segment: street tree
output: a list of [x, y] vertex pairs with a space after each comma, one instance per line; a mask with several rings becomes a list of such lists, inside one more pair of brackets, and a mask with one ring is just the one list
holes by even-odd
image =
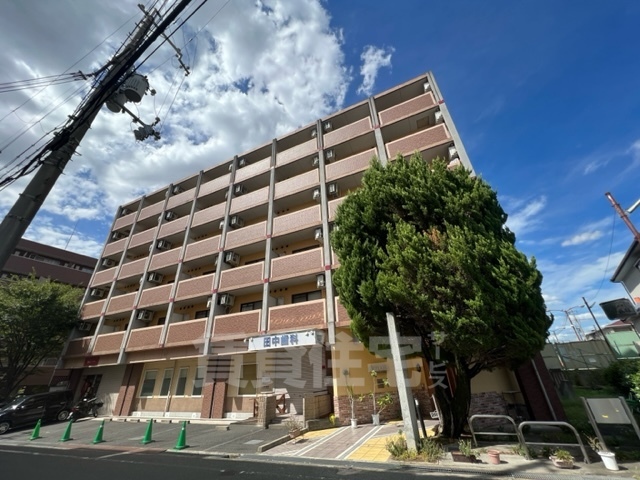
[[418, 335], [421, 339], [421, 354], [429, 361], [433, 392], [437, 401], [445, 436], [456, 438], [462, 433], [469, 413], [471, 396], [471, 379], [482, 371], [504, 366], [514, 368], [531, 358], [543, 348], [552, 320], [547, 314], [541, 291], [542, 276], [536, 267], [535, 258], [529, 259], [515, 248], [515, 236], [505, 225], [507, 217], [490, 186], [461, 167], [449, 169], [444, 161], [437, 160], [429, 164], [416, 155], [408, 158], [399, 157], [384, 167], [376, 158], [364, 175], [361, 188], [349, 194], [337, 210], [332, 243], [341, 265], [333, 276], [337, 292], [352, 321], [351, 328], [355, 335], [368, 346], [369, 337], [387, 335], [386, 311], [395, 314], [401, 335]]
[[34, 274], [25, 278], [15, 277], [0, 282], [0, 399], [7, 398], [23, 382], [26, 377], [36, 372], [39, 364], [46, 358], [58, 355], [69, 333], [77, 321], [82, 291], [75, 287], [47, 280], [37, 279]]

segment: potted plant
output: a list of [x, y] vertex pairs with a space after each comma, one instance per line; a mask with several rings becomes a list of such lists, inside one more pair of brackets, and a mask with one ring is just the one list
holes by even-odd
[[591, 448], [600, 456], [606, 469], [614, 471], [618, 471], [619, 469], [616, 458], [615, 457], [615, 453], [609, 451], [603, 446], [598, 437], [587, 437], [588, 443]]
[[453, 461], [457, 462], [476, 463], [476, 457], [473, 452], [471, 441], [469, 440], [460, 439], [458, 443], [458, 450], [451, 451]]
[[346, 386], [348, 398], [350, 404], [351, 414], [351, 428], [357, 428], [357, 420], [355, 414], [355, 397], [353, 387], [349, 384], [348, 379], [349, 371], [345, 369], [343, 373], [346, 379]]
[[[373, 407], [372, 420], [374, 425], [380, 425], [380, 414], [394, 401], [389, 393], [387, 393], [379, 397], [376, 396], [376, 392], [378, 383], [377, 376], [377, 371], [373, 370], [370, 373], [373, 380], [373, 388], [370, 394], [372, 398]], [[381, 380], [386, 388], [389, 384], [388, 379], [385, 378]]]
[[303, 422], [292, 416], [285, 420], [284, 424], [288, 431], [290, 438], [294, 439], [295, 438], [301, 435], [303, 430], [304, 426]]
[[574, 457], [566, 450], [558, 449], [553, 452], [553, 454], [549, 457], [555, 466], [559, 468], [566, 469], [572, 469], [574, 465]]

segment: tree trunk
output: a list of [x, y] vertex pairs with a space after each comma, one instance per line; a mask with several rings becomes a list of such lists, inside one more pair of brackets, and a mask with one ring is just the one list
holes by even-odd
[[450, 371], [455, 380], [455, 388], [447, 384], [447, 389], [440, 385], [436, 385], [434, 391], [442, 426], [441, 435], [448, 438], [459, 438], [467, 424], [470, 407], [471, 393], [470, 379], [467, 371], [463, 368], [455, 368]]

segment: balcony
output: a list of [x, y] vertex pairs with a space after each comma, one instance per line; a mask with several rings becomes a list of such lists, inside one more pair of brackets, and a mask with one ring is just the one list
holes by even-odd
[[336, 325], [342, 327], [346, 327], [350, 326], [351, 320], [349, 316], [345, 307], [339, 302], [339, 297], [335, 297], [336, 321]]
[[170, 324], [165, 347], [196, 344], [204, 342], [206, 319], [198, 319], [198, 320], [194, 320]]
[[104, 257], [110, 256], [123, 251], [127, 240], [127, 237], [119, 240], [112, 242], [106, 245], [103, 254]]
[[265, 240], [266, 236], [266, 221], [264, 221], [259, 223], [235, 230], [229, 231], [227, 234], [226, 245], [225, 249], [231, 249]]
[[203, 240], [186, 245], [186, 253], [184, 259], [184, 263], [204, 256], [217, 254], [219, 248], [220, 236], [214, 236], [216, 237], [207, 238]]
[[148, 244], [152, 242], [154, 238], [156, 233], [157, 227], [155, 227], [135, 234], [132, 236], [131, 241], [129, 247], [131, 249], [143, 245]]
[[214, 320], [214, 327], [212, 339], [214, 341], [223, 339], [238, 338], [246, 338], [247, 336], [259, 334], [261, 310], [253, 310], [251, 311], [243, 312], [225, 315], [217, 315]]
[[321, 223], [321, 212], [319, 204], [318, 206], [313, 206], [299, 211], [274, 218], [273, 223], [273, 237], [308, 228], [320, 225]]
[[113, 267], [99, 272], [96, 272], [91, 283], [92, 287], [104, 285], [108, 284], [114, 281], [117, 267]]
[[147, 258], [142, 258], [122, 265], [118, 276], [118, 280], [129, 278], [142, 275], [146, 262]]
[[324, 265], [322, 255], [322, 247], [316, 249], [281, 257], [272, 260], [271, 277], [271, 282], [308, 274], [319, 273], [324, 271]]
[[182, 205], [190, 201], [194, 198], [195, 194], [195, 188], [192, 188], [176, 195], [170, 197], [167, 203], [167, 209], [171, 209], [177, 206]]
[[312, 139], [285, 150], [277, 153], [276, 162], [277, 166], [282, 166], [304, 157], [312, 154], [317, 151], [317, 139]]
[[94, 355], [107, 354], [119, 353], [121, 347], [125, 332], [121, 330], [121, 332], [110, 333], [106, 334], [98, 335], [92, 354]]
[[131, 331], [130, 336], [125, 351], [133, 351], [153, 349], [161, 348], [160, 339], [163, 325], [136, 329]]
[[142, 292], [138, 305], [138, 308], [145, 308], [158, 305], [169, 304], [170, 296], [173, 284], [168, 284], [146, 289]]
[[250, 178], [257, 176], [269, 170], [271, 162], [271, 157], [269, 157], [236, 170], [235, 178], [235, 182], [238, 183]]
[[176, 301], [184, 300], [197, 297], [211, 295], [213, 288], [214, 274], [211, 274], [182, 281], [178, 284], [178, 288], [176, 296]]
[[117, 296], [112, 297], [109, 302], [106, 314], [110, 315], [133, 310], [134, 301], [137, 294], [137, 292], [133, 292], [128, 294]]
[[428, 92], [419, 96], [406, 101], [385, 110], [379, 112], [380, 124], [384, 126], [428, 109], [435, 107], [437, 103], [432, 92]]
[[225, 203], [221, 203], [196, 212], [195, 212], [192, 223], [192, 227], [194, 227], [202, 225], [222, 219], [225, 215]]
[[180, 256], [181, 248], [179, 247], [171, 250], [159, 253], [154, 254], [151, 260], [150, 266], [150, 270], [154, 271], [162, 268], [177, 265]]
[[92, 338], [90, 335], [89, 337], [85, 337], [76, 339], [70, 341], [66, 352], [64, 357], [75, 357], [84, 356], [89, 354], [89, 348]]
[[347, 197], [340, 197], [340, 198], [330, 201], [328, 205], [329, 209], [329, 221], [333, 221], [335, 218], [336, 212], [339, 206], [344, 200]]
[[124, 216], [119, 217], [115, 222], [113, 228], [113, 230], [117, 230], [124, 227], [132, 225], [136, 215], [136, 211], [128, 214]]
[[163, 202], [161, 201], [146, 207], [141, 210], [138, 220], [139, 221], [149, 218], [155, 215], [159, 215], [163, 208]]
[[388, 158], [393, 159], [399, 154], [407, 156], [412, 154], [416, 151], [423, 151], [453, 141], [445, 125], [441, 124], [430, 128], [426, 129], [391, 142], [387, 143], [386, 147]]
[[376, 154], [376, 150], [372, 148], [358, 154], [351, 156], [339, 161], [326, 166], [327, 183], [331, 181], [351, 175], [364, 171], [369, 168], [370, 163], [372, 159]]
[[159, 238], [164, 238], [173, 234], [180, 233], [185, 231], [189, 220], [189, 216], [185, 216], [169, 222], [163, 223], [160, 228]]
[[228, 291], [249, 286], [263, 284], [264, 261], [258, 263], [229, 269], [222, 271], [219, 290], [227, 292]]
[[288, 331], [297, 330], [308, 328], [324, 328], [326, 324], [325, 311], [325, 299], [274, 307], [269, 308], [268, 332]]
[[353, 123], [347, 125], [343, 127], [327, 133], [324, 136], [324, 147], [328, 148], [363, 134], [371, 130], [371, 122], [369, 117], [365, 117]]
[[276, 200], [284, 197], [290, 195], [310, 189], [319, 185], [319, 173], [318, 169], [312, 170], [285, 180], [275, 183], [275, 195], [274, 197]]
[[268, 201], [269, 187], [267, 186], [258, 190], [241, 195], [233, 198], [231, 205], [230, 214], [235, 214], [246, 210], [250, 208], [266, 204]]
[[82, 306], [81, 317], [83, 320], [87, 319], [100, 317], [103, 308], [106, 300], [101, 300], [93, 302], [86, 303]]
[[226, 174], [211, 181], [205, 183], [200, 186], [200, 189], [198, 194], [198, 198], [202, 198], [202, 197], [228, 187], [230, 182], [230, 174]]

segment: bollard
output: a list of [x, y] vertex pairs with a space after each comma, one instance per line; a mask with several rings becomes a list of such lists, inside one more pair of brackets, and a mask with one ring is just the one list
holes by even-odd
[[71, 428], [73, 423], [72, 419], [68, 424], [60, 440], [58, 441], [65, 442], [71, 440]]
[[34, 440], [40, 438], [41, 419], [38, 419], [38, 421], [34, 429], [30, 438], [30, 440]]
[[153, 442], [152, 437], [152, 425], [154, 421], [155, 420], [151, 419], [148, 424], [145, 435], [141, 441], [141, 444], [147, 444]]
[[176, 450], [181, 450], [185, 448], [187, 448], [186, 441], [186, 421], [183, 421], [180, 433], [175, 447], [173, 448]]
[[92, 443], [95, 444], [104, 442], [103, 437], [103, 433], [105, 420], [102, 420], [102, 421], [97, 431], [93, 441]]

